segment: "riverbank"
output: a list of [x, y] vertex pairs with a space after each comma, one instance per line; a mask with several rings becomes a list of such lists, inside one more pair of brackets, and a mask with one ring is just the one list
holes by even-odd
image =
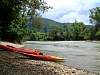
[[54, 62], [40, 61], [33, 60], [27, 57], [16, 53], [4, 51], [5, 50], [1, 50], [0, 53], [0, 75], [96, 75], [98, 74], [91, 73], [87, 71], [73, 68], [71, 67], [60, 64]]

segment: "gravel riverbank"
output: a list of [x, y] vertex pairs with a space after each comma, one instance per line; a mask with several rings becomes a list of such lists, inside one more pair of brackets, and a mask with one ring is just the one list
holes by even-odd
[[56, 63], [56, 62], [39, 61], [33, 60], [19, 54], [14, 53], [5, 51], [0, 51], [0, 75], [100, 75], [98, 74], [92, 73], [84, 70], [76, 69], [71, 67]]

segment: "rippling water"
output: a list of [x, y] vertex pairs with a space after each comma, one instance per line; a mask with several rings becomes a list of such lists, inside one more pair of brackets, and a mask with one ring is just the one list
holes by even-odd
[[27, 41], [25, 44], [26, 47], [32, 48], [34, 49], [35, 48], [39, 49], [43, 52], [47, 54], [50, 54], [60, 56], [65, 58], [64, 62], [62, 62], [63, 64], [72, 66], [78, 68], [84, 69], [94, 72], [100, 72], [100, 42], [98, 41], [91, 41], [93, 42], [85, 41], [57, 41], [53, 42], [47, 41], [49, 42], [32, 41]]

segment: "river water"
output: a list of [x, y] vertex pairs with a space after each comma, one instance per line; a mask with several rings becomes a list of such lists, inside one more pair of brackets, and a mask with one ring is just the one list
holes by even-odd
[[91, 41], [93, 42], [89, 41], [57, 41], [53, 42], [49, 41], [43, 42], [45, 41], [27, 41], [26, 43], [25, 41], [25, 46], [29, 48], [33, 48], [33, 49], [35, 48], [40, 49], [43, 53], [48, 54], [54, 55], [62, 57], [64, 57], [65, 60], [63, 62], [59, 62], [65, 65], [67, 65], [77, 68], [83, 69], [94, 72], [99, 72], [100, 74], [100, 42], [98, 41]]

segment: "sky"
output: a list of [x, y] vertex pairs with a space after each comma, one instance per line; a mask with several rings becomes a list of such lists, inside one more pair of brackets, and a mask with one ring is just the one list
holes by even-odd
[[76, 19], [78, 22], [84, 22], [86, 24], [90, 24], [89, 21], [89, 12], [90, 14], [89, 10], [96, 7], [100, 6], [100, 0], [45, 0], [47, 4], [48, 5], [52, 7], [53, 7], [53, 9], [49, 9], [47, 13], [46, 11], [42, 16], [45, 18], [46, 18], [57, 21], [57, 22], [66, 23], [71, 22], [69, 23], [75, 22]]

